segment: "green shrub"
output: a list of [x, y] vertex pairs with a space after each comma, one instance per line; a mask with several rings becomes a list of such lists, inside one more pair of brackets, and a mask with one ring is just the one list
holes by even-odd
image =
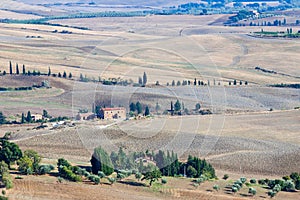
[[251, 180], [250, 178], [250, 183], [252, 184], [256, 184], [256, 179], [252, 178]]
[[287, 191], [295, 191], [295, 185], [293, 181], [291, 180], [287, 180], [284, 184], [284, 190]]
[[120, 180], [124, 179], [125, 177], [126, 179], [126, 175], [122, 173], [117, 173], [117, 178]]
[[100, 182], [100, 177], [96, 175], [90, 175], [88, 178], [90, 181], [96, 183], [94, 184], [99, 184]]
[[13, 187], [13, 183], [11, 175], [8, 173], [3, 173], [2, 176], [2, 181], [5, 186], [6, 189], [11, 189]]
[[85, 173], [83, 174], [85, 177], [89, 177], [90, 175], [90, 173], [86, 171], [82, 173]]
[[15, 179], [22, 179], [24, 178], [20, 176], [16, 176]]
[[38, 168], [38, 174], [40, 175], [49, 174], [53, 169], [54, 171], [54, 166], [52, 165], [40, 165]]
[[241, 188], [243, 184], [241, 180], [238, 180], [233, 183], [236, 184], [240, 186]]
[[276, 184], [272, 189], [273, 191], [278, 192], [282, 190], [282, 187], [278, 184]]
[[8, 200], [8, 197], [2, 196], [0, 196], [0, 200]]
[[166, 184], [167, 182], [167, 180], [163, 178], [162, 177], [161, 182], [162, 184]]
[[233, 187], [234, 187], [238, 189], [239, 191], [241, 188], [242, 187], [238, 184], [233, 184], [232, 188]]
[[238, 188], [236, 187], [232, 187], [232, 192], [236, 193], [238, 190]]
[[138, 173], [135, 174], [135, 178], [139, 180], [142, 178], [142, 174], [138, 172]]
[[228, 174], [224, 174], [223, 179], [226, 180], [230, 177], [229, 176]]
[[111, 185], [113, 185], [116, 181], [116, 179], [111, 177], [109, 177], [107, 178]]
[[240, 180], [243, 184], [248, 180], [244, 177], [241, 177]]
[[2, 195], [6, 195], [6, 190], [2, 190]]
[[62, 183], [63, 182], [63, 178], [61, 177], [59, 177], [57, 178], [59, 183]]
[[254, 195], [252, 196], [256, 195], [257, 192], [255, 188], [250, 187], [248, 193]]
[[219, 191], [220, 189], [219, 185], [214, 185], [213, 188], [214, 190]]
[[278, 193], [272, 190], [269, 190], [268, 192], [268, 196], [272, 197], [270, 198], [276, 197], [274, 196]]
[[295, 188], [298, 190], [300, 190], [300, 177], [296, 180], [295, 181]]
[[100, 171], [99, 170], [98, 175], [100, 178], [104, 178], [105, 176], [104, 172]]
[[264, 179], [260, 179], [259, 181], [258, 179], [258, 184], [263, 185], [267, 184], [266, 183]]

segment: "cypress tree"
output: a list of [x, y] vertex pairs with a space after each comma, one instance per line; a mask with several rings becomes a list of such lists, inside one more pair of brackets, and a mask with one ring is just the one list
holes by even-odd
[[10, 60], [9, 65], [9, 70], [11, 76], [13, 72], [12, 71], [12, 64]]
[[101, 171], [107, 175], [109, 175], [113, 173], [114, 169], [113, 170], [113, 165], [110, 157], [106, 151], [100, 147], [94, 149], [94, 152], [91, 159], [92, 168], [92, 172], [95, 174], [98, 174], [99, 171]]
[[25, 116], [23, 112], [22, 114], [21, 121], [22, 124], [26, 122]]
[[140, 102], [137, 102], [136, 105], [136, 109], [138, 114], [142, 113], [142, 106]]
[[143, 81], [141, 77], [139, 77], [138, 80], [139, 85], [143, 85]]
[[72, 73], [70, 71], [69, 75], [69, 79], [73, 78], [72, 77]]
[[61, 73], [59, 71], [58, 76], [59, 77], [61, 77]]
[[66, 72], [64, 70], [63, 74], [63, 78], [66, 78], [67, 76]]
[[150, 107], [146, 106], [145, 111], [145, 116], [149, 116], [150, 114], [149, 108]]
[[23, 63], [23, 67], [22, 74], [25, 75], [26, 73], [25, 65]]
[[49, 66], [48, 71], [48, 76], [52, 75], [51, 74], [51, 70]]
[[178, 99], [174, 105], [175, 109], [175, 111], [180, 111], [181, 109], [181, 105]]
[[135, 112], [136, 110], [136, 104], [135, 104], [132, 102], [129, 107], [130, 109], [130, 111]]
[[30, 123], [32, 122], [31, 112], [29, 111], [28, 111], [26, 119], [27, 122]]
[[143, 85], [146, 85], [147, 81], [147, 76], [145, 72], [144, 71], [143, 78]]
[[17, 63], [16, 65], [16, 73], [18, 76], [19, 72], [19, 68]]

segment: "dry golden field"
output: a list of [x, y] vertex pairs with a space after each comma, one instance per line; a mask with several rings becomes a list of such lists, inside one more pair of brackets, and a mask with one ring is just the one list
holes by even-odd
[[[169, 108], [170, 102], [178, 99], [183, 102], [188, 109], [193, 109], [199, 101], [203, 108], [212, 110], [214, 115], [173, 117], [161, 115], [146, 119], [125, 121], [103, 128], [108, 122], [98, 121], [80, 122], [74, 127], [69, 127], [56, 130], [34, 130], [34, 125], [5, 125], [0, 127], [1, 136], [8, 131], [13, 132], [12, 138], [23, 150], [32, 149], [41, 154], [44, 162], [55, 164], [57, 158], [63, 157], [78, 165], [88, 165], [93, 148], [102, 145], [109, 150], [115, 150], [120, 146], [125, 147], [126, 151], [169, 149], [176, 151], [183, 160], [190, 154], [207, 159], [215, 168], [220, 179], [226, 173], [230, 174], [231, 181], [242, 176], [259, 178], [280, 177], [299, 170], [300, 140], [299, 136], [300, 124], [300, 89], [268, 87], [269, 84], [284, 83], [299, 83], [300, 44], [298, 39], [260, 39], [247, 36], [251, 32], [260, 31], [261, 27], [225, 27], [220, 25], [229, 16], [225, 15], [213, 15], [209, 16], [155, 16], [124, 18], [102, 18], [55, 20], [51, 22], [72, 26], [86, 27], [90, 30], [82, 30], [74, 28], [26, 24], [8, 24], [0, 23], [0, 70], [9, 72], [9, 61], [19, 64], [20, 72], [24, 63], [27, 70], [39, 70], [46, 74], [50, 66], [52, 73], [72, 72], [72, 79], [43, 76], [38, 77], [17, 75], [0, 76], [0, 87], [13, 87], [28, 86], [48, 80], [53, 88], [47, 89], [35, 89], [31, 91], [13, 91], [0, 93], [0, 111], [10, 118], [20, 117], [22, 112], [41, 113], [44, 108], [53, 116], [74, 116], [80, 108], [91, 109], [93, 103], [97, 101], [109, 104], [127, 106], [131, 102], [140, 101], [154, 113], [156, 102], [161, 106], [160, 113]], [[14, 180], [15, 188], [8, 192], [9, 199], [181, 199], [258, 199], [267, 198], [266, 191], [258, 187], [258, 195], [254, 197], [247, 196], [246, 188], [237, 195], [227, 194], [225, 190], [218, 193], [210, 191], [215, 182], [208, 182], [195, 189], [188, 179], [168, 179], [168, 184], [162, 188], [135, 187], [125, 183], [117, 183], [112, 186], [105, 184], [98, 186], [85, 183], [80, 184], [67, 182], [60, 184], [56, 182], [57, 178], [52, 176], [28, 176], [21, 180]], [[137, 81], [144, 71], [148, 75], [148, 83], [146, 87], [103, 86], [102, 84], [77, 82], [81, 73], [94, 80], [116, 78]], [[167, 87], [172, 81], [194, 80], [210, 81], [210, 86], [189, 86]], [[1, 11], [0, 15], [18, 19], [28, 19], [36, 16], [24, 14], [14, 15], [8, 11]], [[280, 192], [276, 199], [299, 199], [299, 191], [294, 193]], [[59, 10], [44, 10], [37, 6], [23, 8], [20, 4], [19, 8], [36, 10], [41, 13], [64, 13]], [[229, 86], [227, 82], [235, 79], [250, 83], [246, 86]], [[269, 70], [275, 70], [277, 74], [266, 73], [253, 69], [257, 66]], [[285, 31], [285, 28], [269, 27], [266, 31]], [[230, 183], [220, 180], [215, 183], [223, 187]], [[211, 85], [215, 79], [221, 85]], [[157, 80], [162, 86], [153, 86]], [[61, 31], [72, 32], [67, 34]]]

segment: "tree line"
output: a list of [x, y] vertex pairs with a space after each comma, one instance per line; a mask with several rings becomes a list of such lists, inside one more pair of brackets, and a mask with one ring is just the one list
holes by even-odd
[[[35, 76], [48, 76], [59, 77], [72, 79], [73, 76], [71, 72], [70, 71], [68, 75], [66, 71], [62, 72], [64, 73], [59, 72], [56, 74], [51, 72], [51, 68], [49, 66], [47, 73], [43, 73], [38, 70], [32, 70], [34, 71], [26, 70], [26, 67], [23, 63], [22, 68], [20, 71], [18, 63], [16, 63], [15, 68], [13, 66], [11, 61], [9, 61], [9, 67], [8, 71], [10, 75], [18, 75]], [[7, 72], [4, 70], [2, 73], [3, 76], [7, 75]]]
[[202, 160], [199, 158], [191, 156], [188, 157], [187, 162], [180, 162], [178, 159], [177, 154], [172, 151], [165, 151], [160, 150], [156, 152], [147, 150], [146, 152], [135, 152], [126, 154], [121, 147], [118, 152], [113, 152], [109, 155], [103, 148], [99, 147], [94, 149], [94, 152], [91, 159], [92, 171], [95, 175], [100, 171], [107, 175], [111, 175], [114, 171], [118, 173], [122, 173], [122, 171], [130, 171], [134, 170], [136, 173], [140, 173], [145, 176], [148, 172], [152, 172], [156, 170], [160, 171], [159, 174], [165, 176], [185, 176], [195, 178], [204, 175], [209, 179], [216, 178], [215, 171], [211, 164], [207, 163], [206, 159]]
[[17, 124], [34, 123], [40, 123], [51, 122], [55, 122], [59, 121], [68, 120], [69, 118], [65, 116], [62, 116], [54, 117], [50, 115], [49, 115], [47, 110], [43, 110], [41, 116], [43, 117], [40, 119], [33, 119], [31, 111], [28, 111], [27, 114], [23, 113], [22, 113], [20, 118], [19, 120], [15, 120], [11, 121], [7, 120], [7, 118], [0, 110], [0, 125], [5, 124]]

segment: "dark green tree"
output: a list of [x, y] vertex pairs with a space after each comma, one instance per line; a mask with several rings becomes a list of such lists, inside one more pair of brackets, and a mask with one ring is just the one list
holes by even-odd
[[6, 122], [6, 118], [2, 112], [0, 110], [0, 124], [5, 124]]
[[135, 112], [136, 110], [136, 104], [132, 102], [129, 106], [130, 111]]
[[25, 65], [23, 63], [22, 74], [25, 75], [26, 73]]
[[157, 114], [158, 114], [158, 113], [160, 109], [160, 104], [159, 106], [158, 102], [156, 102], [155, 110]]
[[197, 171], [193, 166], [189, 165], [187, 168], [187, 176], [193, 178], [197, 176]]
[[136, 104], [136, 109], [138, 114], [141, 114], [142, 112], [142, 106], [140, 102], [138, 101]]
[[19, 75], [19, 68], [17, 63], [16, 66], [16, 74]]
[[26, 119], [27, 122], [30, 123], [32, 122], [31, 112], [29, 111], [28, 111]]
[[2, 74], [5, 76], [6, 75], [6, 71], [4, 70]]
[[24, 156], [29, 158], [32, 162], [33, 172], [38, 173], [39, 165], [41, 161], [41, 158], [36, 151], [32, 150], [27, 150], [24, 152]]
[[181, 105], [179, 101], [178, 99], [174, 105], [175, 112], [176, 110], [177, 112], [181, 110]]
[[149, 108], [150, 107], [146, 106], [145, 110], [145, 114], [144, 112], [145, 116], [149, 116], [150, 114]]
[[26, 122], [26, 119], [24, 113], [22, 113], [21, 120], [21, 122], [22, 124]]
[[9, 65], [9, 70], [11, 76], [13, 72], [12, 71], [12, 64], [10, 60]]
[[69, 75], [69, 79], [73, 78], [72, 77], [72, 73], [70, 71]]
[[48, 70], [48, 74], [46, 75], [50, 76], [51, 74], [51, 70], [49, 66]]
[[80, 81], [84, 81], [84, 78], [82, 72], [80, 75]]
[[197, 103], [195, 106], [196, 111], [197, 110], [200, 110], [201, 106], [200, 103]]
[[97, 174], [99, 170], [100, 171], [104, 172], [107, 175], [109, 175], [113, 173], [114, 169], [112, 162], [110, 158], [110, 157], [105, 150], [100, 147], [94, 149], [94, 152], [91, 159], [92, 168], [92, 172], [95, 174]]
[[63, 74], [63, 78], [66, 78], [67, 76], [67, 74], [64, 70]]
[[5, 162], [8, 166], [10, 169], [10, 164], [13, 163], [22, 157], [22, 152], [19, 147], [19, 146], [14, 143], [10, 142], [6, 139], [2, 138], [1, 141], [0, 159], [1, 160]]
[[160, 178], [161, 178], [161, 174], [160, 170], [156, 169], [153, 171], [147, 172], [145, 173], [143, 179], [142, 177], [142, 181], [145, 180], [150, 180], [150, 186], [152, 186], [152, 183], [156, 181]]
[[45, 118], [49, 118], [51, 116], [49, 115], [47, 110], [43, 110], [43, 115], [41, 115]]
[[61, 73], [59, 71], [58, 76], [59, 77], [61, 77]]
[[141, 77], [138, 78], [138, 83], [139, 85], [143, 85], [143, 81]]
[[147, 76], [145, 72], [144, 71], [143, 78], [143, 85], [146, 85], [147, 83]]
[[175, 86], [175, 81], [173, 80], [172, 82], [172, 86]]

